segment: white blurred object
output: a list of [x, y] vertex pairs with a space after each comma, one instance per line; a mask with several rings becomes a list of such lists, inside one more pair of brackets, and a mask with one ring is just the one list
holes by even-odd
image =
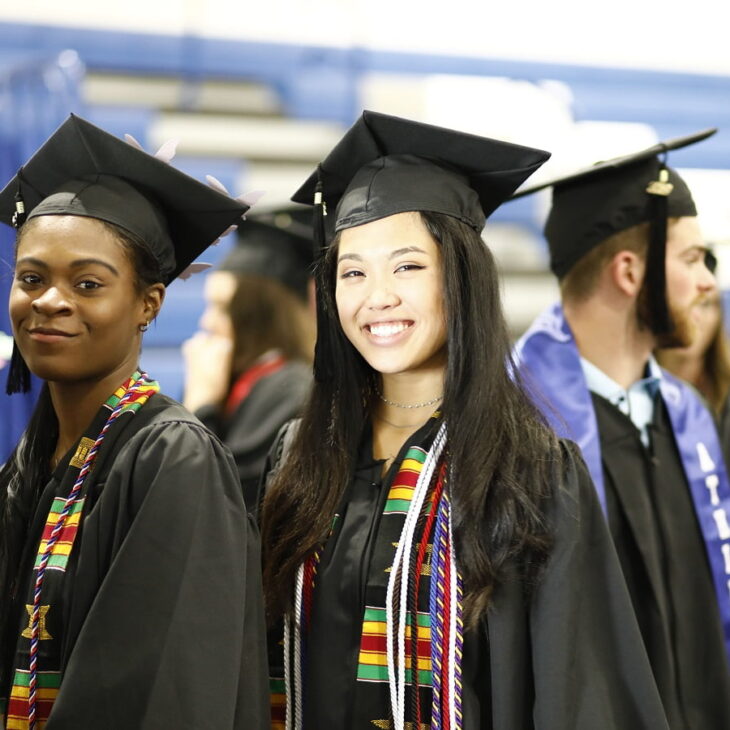
[[381, 73], [372, 73], [363, 75], [359, 88], [361, 107], [471, 133], [550, 150], [563, 135], [572, 127], [571, 98], [569, 89], [558, 82], [542, 85], [507, 78], [452, 75], [408, 75]]
[[14, 340], [12, 336], [0, 330], [0, 368], [2, 368], [9, 362], [11, 358]]

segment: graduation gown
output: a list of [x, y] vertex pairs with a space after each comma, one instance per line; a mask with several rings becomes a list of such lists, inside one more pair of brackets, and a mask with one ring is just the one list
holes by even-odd
[[705, 549], [665, 405], [661, 397], [656, 398], [653, 422], [649, 426], [650, 448], [643, 446], [639, 432], [629, 418], [602, 397], [592, 394], [598, 424], [610, 530], [617, 550], [653, 670], [671, 727], [676, 729], [717, 730], [730, 727], [730, 682], [716, 597]]
[[265, 466], [267, 455], [281, 427], [287, 422], [300, 414], [311, 385], [311, 367], [303, 362], [287, 362], [278, 370], [256, 381], [248, 395], [238, 404], [230, 415], [223, 415], [217, 406], [206, 406], [197, 410], [195, 414], [203, 424], [219, 437], [231, 451], [236, 463], [246, 502], [250, 509], [255, 507], [260, 479]]
[[[80, 530], [69, 559], [59, 605], [51, 607], [44, 628], [58, 643], [62, 683], [45, 730], [192, 730], [255, 729], [268, 727], [265, 638], [257, 530], [247, 515], [234, 463], [226, 449], [185, 408], [158, 393], [130, 420], [105, 454], [103, 444], [97, 462], [87, 478], [87, 495]], [[28, 576], [13, 609], [18, 633], [29, 623], [24, 606], [27, 584], [50, 504], [56, 494], [74, 448], [60, 463], [44, 490], [30, 528], [20, 576]], [[5, 670], [17, 661], [5, 653]]]
[[[586, 468], [574, 445], [563, 443], [565, 466], [562, 483], [556, 486], [548, 516], [555, 543], [538, 585], [530, 595], [515, 566], [510, 566], [486, 616], [464, 636], [463, 672], [464, 730], [582, 730], [667, 728], [665, 718], [610, 536]], [[315, 580], [304, 682], [304, 728], [353, 729], [390, 728], [388, 682], [356, 688], [364, 606], [383, 605], [388, 577], [378, 564], [382, 562], [377, 545], [390, 485], [408, 448], [423, 437], [423, 428], [406, 442], [385, 478], [381, 476], [382, 462], [373, 459], [370, 439], [363, 440], [352, 479], [344, 496], [336, 526], [325, 546]], [[274, 641], [270, 641], [272, 676], [282, 676]]]

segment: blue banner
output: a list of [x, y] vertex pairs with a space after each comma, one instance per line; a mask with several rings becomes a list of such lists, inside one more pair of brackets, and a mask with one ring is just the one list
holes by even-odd
[[[83, 65], [75, 52], [66, 50], [52, 58], [29, 59], [27, 52], [21, 53], [14, 63], [11, 49], [4, 49], [3, 66], [0, 70], [0, 190], [10, 181], [20, 167], [72, 111], [83, 113], [79, 93], [79, 84], [84, 72]], [[4, 462], [17, 443], [33, 410], [41, 384], [34, 377], [31, 393], [6, 396], [5, 387], [7, 376], [11, 329], [7, 304], [13, 276], [15, 231], [4, 224], [0, 224], [0, 465]]]

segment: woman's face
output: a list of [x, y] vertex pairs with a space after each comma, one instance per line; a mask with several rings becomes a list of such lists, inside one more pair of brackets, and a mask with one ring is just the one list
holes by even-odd
[[95, 219], [72, 216], [42, 216], [32, 221], [19, 241], [14, 278], [10, 294], [9, 308], [14, 336], [21, 353], [32, 372], [49, 382], [73, 382], [102, 379], [119, 371], [125, 377], [136, 368], [139, 355], [141, 325], [154, 318], [157, 312], [148, 295], [142, 295], [135, 288], [135, 272], [126, 251], [107, 226]]
[[714, 339], [718, 329], [721, 325], [722, 305], [719, 293], [715, 292], [695, 305], [692, 314], [695, 325], [695, 336], [690, 346], [684, 349], [687, 353], [698, 357], [702, 357]]
[[340, 234], [336, 275], [336, 302], [341, 325], [346, 336], [374, 370], [384, 374], [392, 374], [445, 368], [446, 362], [446, 323], [443, 298], [443, 279], [440, 249], [426, 228], [419, 214], [407, 212], [395, 215], [345, 230]]
[[207, 275], [204, 286], [205, 308], [199, 322], [200, 329], [211, 335], [215, 335], [233, 339], [233, 327], [229, 311], [230, 305], [236, 290], [237, 278], [233, 273], [226, 271], [213, 271]]

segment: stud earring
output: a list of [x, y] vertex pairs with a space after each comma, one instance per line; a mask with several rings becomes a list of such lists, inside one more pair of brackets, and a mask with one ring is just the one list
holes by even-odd
[[139, 325], [139, 331], [144, 332], [145, 332], [148, 330], [149, 326], [149, 321], [148, 321], [141, 325]]

